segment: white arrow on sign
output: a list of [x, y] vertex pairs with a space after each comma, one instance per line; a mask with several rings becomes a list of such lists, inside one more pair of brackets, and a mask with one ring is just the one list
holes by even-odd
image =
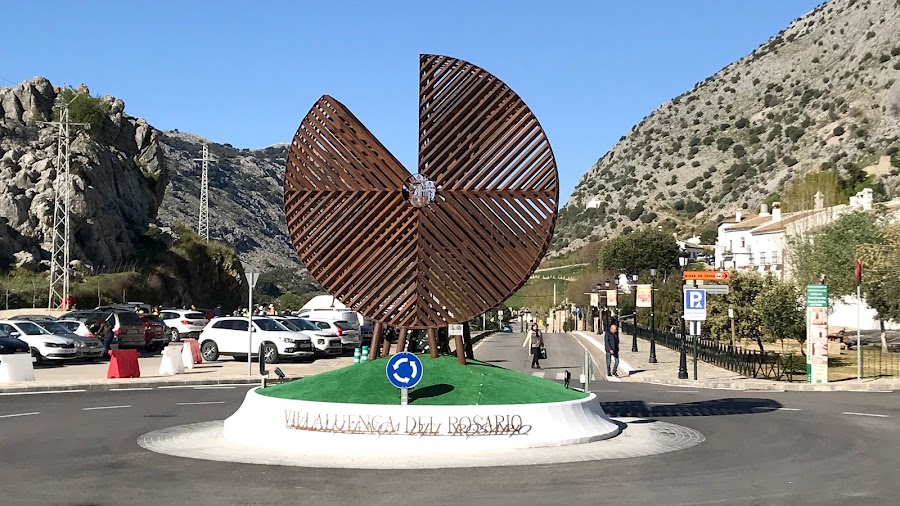
[[[411, 377], [402, 377], [397, 372], [392, 373], [395, 380], [402, 383], [407, 384], [411, 381]], [[405, 363], [410, 361], [407, 357], [402, 357], [393, 363], [393, 368], [396, 372], [399, 368], [400, 364]], [[412, 377], [416, 377], [418, 372], [416, 364], [412, 361], [409, 366], [412, 368]]]

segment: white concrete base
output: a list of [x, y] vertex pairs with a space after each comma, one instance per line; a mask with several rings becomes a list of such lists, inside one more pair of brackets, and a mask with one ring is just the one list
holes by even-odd
[[182, 346], [181, 353], [181, 358], [183, 366], [183, 370], [191, 370], [194, 368], [194, 364], [192, 351], [189, 345], [186, 344]]
[[0, 383], [24, 381], [35, 381], [33, 365], [33, 358], [30, 353], [18, 353], [16, 354], [6, 354], [0, 355]]
[[161, 376], [168, 375], [175, 375], [184, 372], [185, 368], [183, 364], [182, 352], [176, 347], [168, 344], [163, 351], [159, 368], [159, 373]]
[[224, 438], [231, 442], [259, 448], [340, 454], [420, 454], [424, 452], [459, 453], [575, 445], [609, 438], [618, 435], [622, 428], [607, 417], [594, 394], [582, 400], [535, 404], [463, 406], [415, 406], [387, 405], [332, 403], [279, 399], [258, 394], [255, 389], [249, 392], [238, 411], [224, 422]]
[[[371, 469], [429, 469], [470, 468], [548, 464], [557, 465], [567, 463], [629, 458], [663, 454], [696, 446], [706, 439], [702, 434], [691, 428], [654, 420], [623, 418], [614, 422], [623, 427], [621, 434], [613, 438], [579, 445], [507, 450], [456, 452], [422, 452], [414, 456], [388, 453], [378, 454], [373, 453], [313, 452], [290, 449], [246, 446], [226, 440], [223, 436], [223, 421], [216, 421], [172, 427], [151, 432], [138, 438], [137, 443], [145, 449], [162, 454], [187, 458], [214, 461], [316, 468]], [[677, 459], [671, 459], [672, 464], [677, 465]]]

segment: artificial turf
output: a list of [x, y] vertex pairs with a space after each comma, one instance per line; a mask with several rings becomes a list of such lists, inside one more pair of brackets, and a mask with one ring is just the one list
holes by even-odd
[[[559, 402], [585, 398], [587, 394], [579, 391], [567, 389], [561, 384], [523, 373], [472, 360], [465, 366], [459, 364], [454, 356], [443, 356], [433, 359], [426, 355], [420, 355], [424, 369], [422, 378], [418, 385], [409, 391], [410, 405], [493, 405]], [[385, 371], [387, 359], [382, 359], [354, 365], [258, 390], [259, 394], [286, 399], [341, 403], [378, 404], [399, 404], [399, 390], [388, 382]]]

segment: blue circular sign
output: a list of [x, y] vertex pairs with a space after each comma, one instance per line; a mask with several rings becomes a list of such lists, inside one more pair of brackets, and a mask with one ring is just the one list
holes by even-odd
[[422, 363], [416, 355], [408, 352], [401, 352], [392, 356], [387, 363], [386, 370], [386, 374], [389, 381], [392, 385], [398, 388], [412, 388], [422, 379], [423, 373], [423, 368]]

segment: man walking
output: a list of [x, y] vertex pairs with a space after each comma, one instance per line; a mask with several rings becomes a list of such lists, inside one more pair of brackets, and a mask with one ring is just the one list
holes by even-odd
[[[607, 376], [614, 376], [618, 377], [617, 370], [619, 363], [619, 342], [618, 327], [616, 323], [612, 323], [607, 329], [604, 334], [604, 342], [606, 353], [606, 360]], [[610, 369], [611, 361], [612, 363], [612, 369]]]

